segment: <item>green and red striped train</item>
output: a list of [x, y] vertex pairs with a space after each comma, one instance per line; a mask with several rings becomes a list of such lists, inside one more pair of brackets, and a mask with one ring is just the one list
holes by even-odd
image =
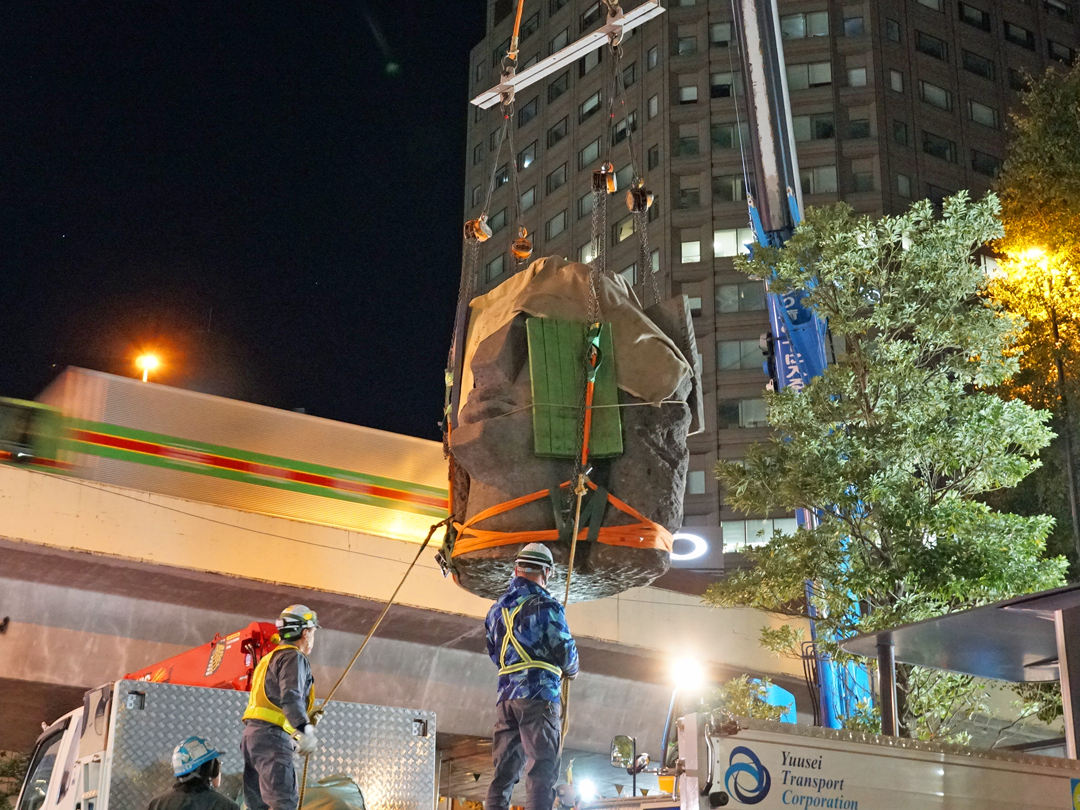
[[68, 368], [33, 402], [0, 398], [0, 462], [50, 473], [59, 473], [90, 481], [407, 540], [422, 540], [431, 524], [447, 516], [446, 466], [440, 443], [268, 407], [76, 368]]

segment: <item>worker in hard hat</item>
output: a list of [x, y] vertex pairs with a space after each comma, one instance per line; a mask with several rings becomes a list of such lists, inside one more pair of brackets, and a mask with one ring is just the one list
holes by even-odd
[[190, 735], [174, 749], [172, 757], [173, 772], [176, 780], [171, 789], [151, 800], [147, 810], [239, 810], [237, 804], [215, 790], [221, 783], [221, 753], [212, 747], [205, 738]]
[[561, 604], [547, 592], [547, 583], [554, 566], [551, 551], [541, 543], [529, 543], [516, 556], [514, 576], [503, 596], [490, 608], [485, 622], [488, 654], [499, 668], [497, 718], [493, 735], [494, 773], [484, 810], [508, 810], [512, 791], [524, 772], [526, 781], [526, 810], [551, 810], [558, 775], [561, 728], [561, 679], [578, 675], [578, 654]]
[[311, 715], [314, 708], [314, 680], [308, 660], [319, 624], [315, 612], [304, 605], [291, 605], [284, 610], [276, 622], [281, 643], [258, 663], [252, 677], [248, 705], [243, 715], [244, 727], [241, 744], [245, 764], [243, 782], [247, 810], [297, 810], [299, 795], [295, 764], [295, 752], [307, 757], [316, 749], [317, 741]]

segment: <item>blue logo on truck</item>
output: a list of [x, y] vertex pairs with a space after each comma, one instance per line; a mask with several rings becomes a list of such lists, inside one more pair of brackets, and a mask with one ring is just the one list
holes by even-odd
[[771, 775], [754, 752], [744, 746], [737, 746], [732, 751], [729, 758], [729, 766], [725, 775], [725, 786], [728, 792], [734, 795], [742, 804], [757, 804], [766, 798], [771, 787]]

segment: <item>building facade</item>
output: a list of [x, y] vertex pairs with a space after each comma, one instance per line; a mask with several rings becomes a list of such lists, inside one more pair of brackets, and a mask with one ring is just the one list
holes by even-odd
[[[751, 238], [746, 205], [750, 143], [738, 47], [729, 0], [670, 0], [668, 11], [629, 34], [618, 61], [604, 48], [519, 93], [514, 110], [512, 151], [498, 143], [504, 116], [500, 110], [469, 109], [465, 210], [469, 220], [481, 214], [491, 186], [490, 221], [495, 237], [481, 246], [478, 273], [481, 293], [521, 268], [507, 252], [516, 227], [511, 162], [516, 160], [522, 222], [535, 240], [534, 257], [553, 254], [586, 261], [591, 258], [591, 172], [610, 159], [624, 188], [632, 175], [630, 142], [648, 186], [657, 193], [648, 228], [649, 259], [639, 260], [639, 240], [619, 194], [609, 201], [607, 267], [633, 281], [642, 300], [649, 298], [646, 263], [658, 271], [662, 295], [685, 293], [691, 300], [705, 377], [706, 431], [692, 438], [685, 525], [711, 528], [729, 549], [795, 523], [789, 515], [751, 521], [727, 508], [712, 471], [718, 459], [742, 458], [748, 445], [768, 436], [762, 393], [766, 384], [758, 338], [768, 329], [763, 284], [734, 271], [733, 258]], [[1076, 0], [867, 0], [778, 0], [804, 202], [810, 207], [840, 200], [867, 214], [898, 213], [918, 198], [940, 199], [963, 188], [977, 197], [989, 190], [1006, 154], [1007, 114], [1016, 107], [1028, 73], [1036, 76], [1049, 65], [1071, 62], [1080, 43]], [[596, 0], [525, 0], [519, 64], [529, 66], [604, 23], [604, 5]], [[509, 42], [515, 2], [488, 0], [487, 37], [471, 51], [471, 97], [495, 85]]]

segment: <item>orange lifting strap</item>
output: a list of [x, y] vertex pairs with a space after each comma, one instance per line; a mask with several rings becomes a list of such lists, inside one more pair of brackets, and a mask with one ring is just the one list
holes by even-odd
[[[457, 535], [451, 557], [479, 550], [515, 544], [556, 541], [560, 539], [556, 529], [513, 532], [492, 531], [476, 528], [475, 524], [529, 503], [549, 497], [551, 491], [547, 489], [495, 505], [475, 515], [464, 523], [453, 522]], [[671, 552], [673, 543], [672, 534], [662, 526], [645, 517], [632, 507], [609, 493], [606, 498], [612, 506], [636, 519], [637, 523], [619, 526], [600, 527], [596, 541], [609, 545], [643, 549], [656, 549]], [[579, 530], [578, 541], [587, 540], [588, 528]], [[597, 487], [592, 481], [585, 481], [588, 487], [596, 491]], [[560, 489], [571, 487], [571, 482], [560, 483]]]

